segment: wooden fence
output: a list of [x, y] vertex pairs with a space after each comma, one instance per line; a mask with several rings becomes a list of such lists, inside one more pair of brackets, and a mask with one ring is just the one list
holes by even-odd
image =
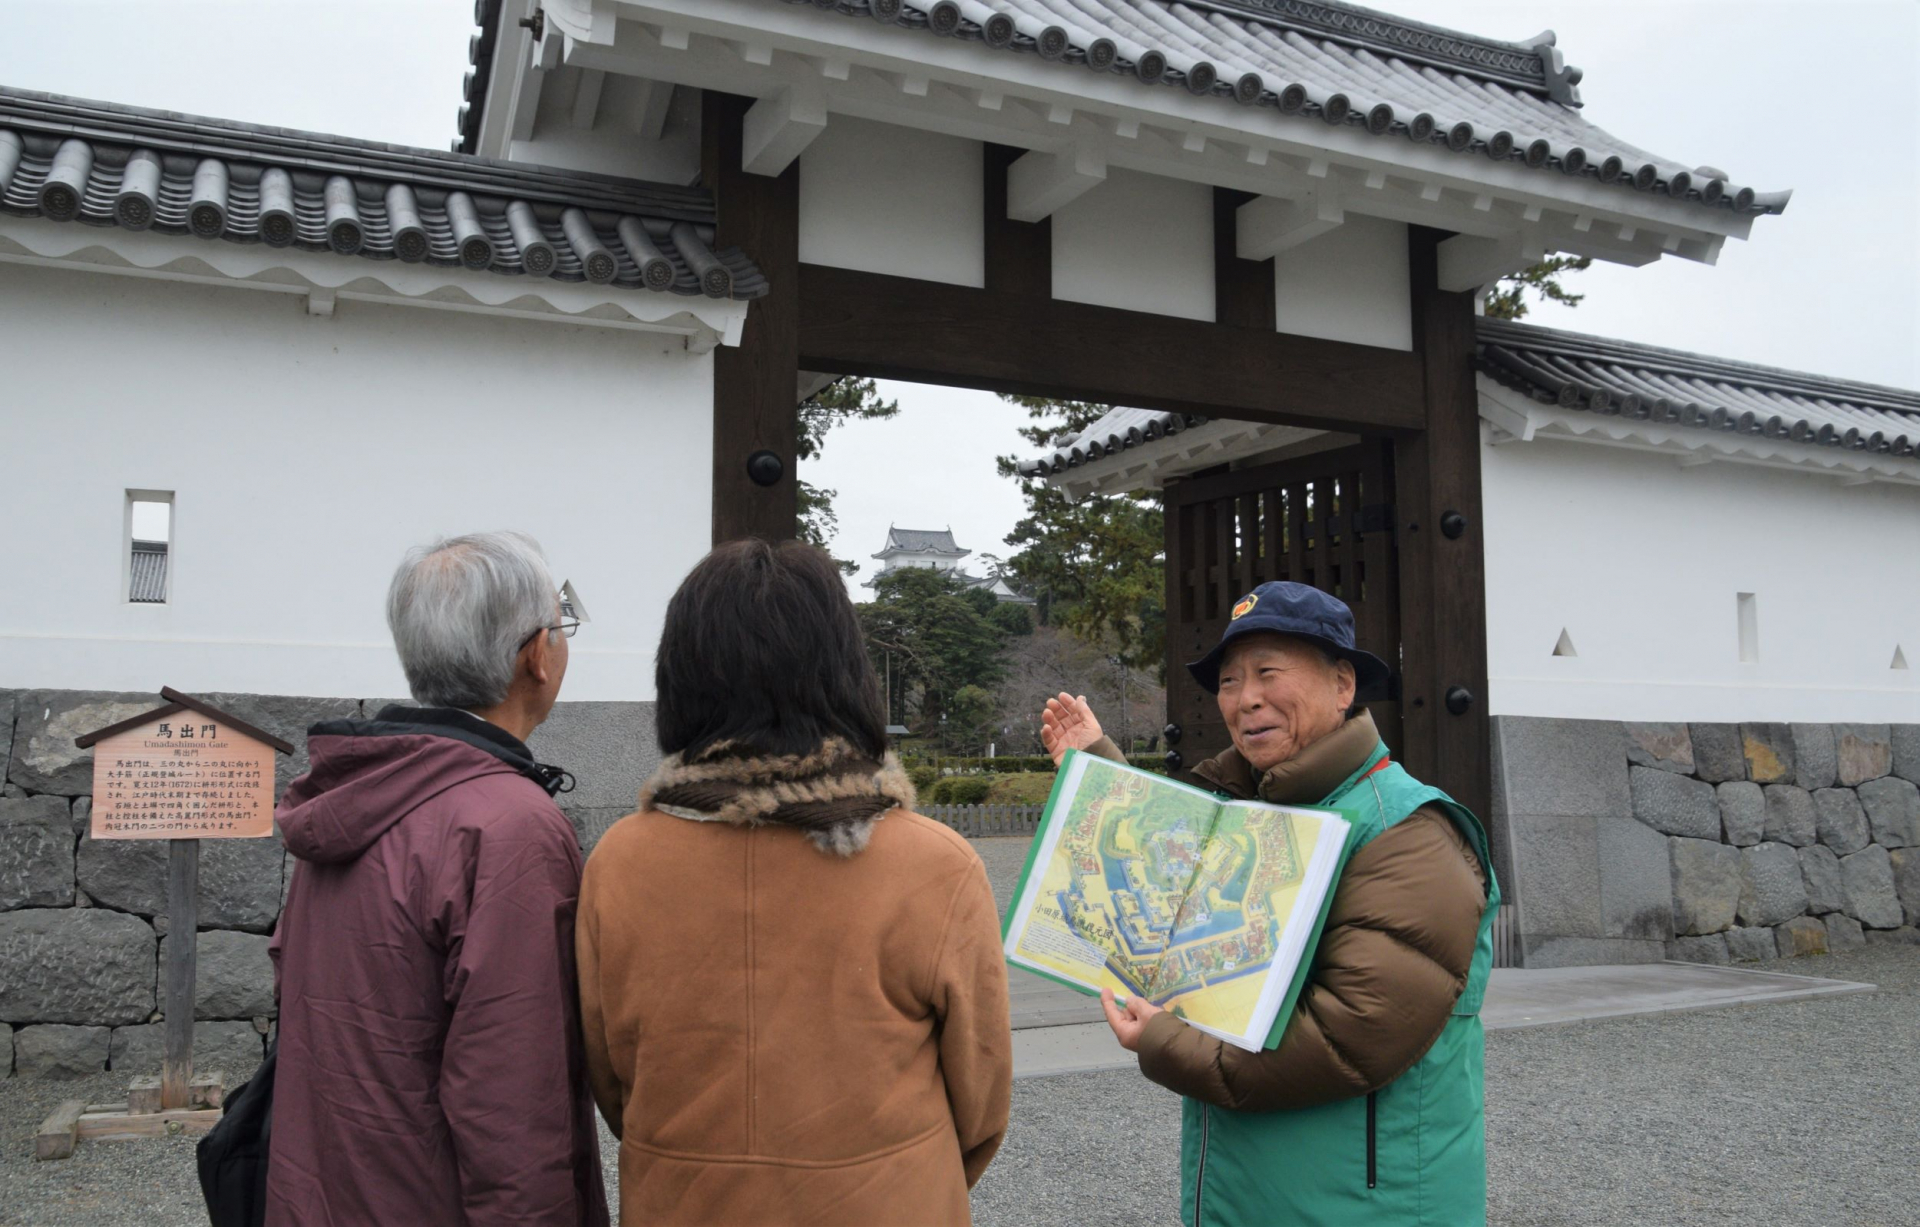
[[945, 824], [966, 837], [1003, 836], [1030, 836], [1036, 831], [1043, 807], [1039, 805], [984, 805], [935, 805], [926, 807], [922, 812], [928, 817]]

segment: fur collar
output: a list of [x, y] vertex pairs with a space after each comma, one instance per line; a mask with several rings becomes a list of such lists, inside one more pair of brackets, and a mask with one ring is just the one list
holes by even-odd
[[734, 743], [717, 743], [690, 760], [670, 754], [641, 789], [638, 806], [685, 819], [747, 825], [786, 824], [804, 829], [818, 849], [847, 857], [865, 849], [875, 822], [895, 808], [913, 809], [916, 790], [890, 751], [878, 763], [838, 738], [829, 738], [814, 752], [802, 755], [757, 755]]

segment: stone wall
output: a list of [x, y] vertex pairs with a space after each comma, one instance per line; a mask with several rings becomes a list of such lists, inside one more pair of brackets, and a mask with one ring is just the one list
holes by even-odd
[[[165, 841], [93, 840], [89, 833], [93, 755], [73, 747], [74, 737], [161, 705], [156, 694], [0, 689], [0, 1043], [0, 1059], [10, 1074], [72, 1077], [111, 1070], [158, 1073], [163, 1043], [160, 985], [168, 932]], [[195, 1065], [243, 1076], [259, 1060], [276, 1011], [267, 945], [280, 911], [292, 865], [276, 834], [272, 839], [204, 841], [201, 847]], [[530, 742], [537, 757], [573, 772], [576, 789], [557, 798], [587, 851], [610, 824], [631, 810], [640, 785], [657, 762], [651, 703], [562, 703]], [[205, 693], [205, 700], [293, 744], [297, 751], [278, 762], [275, 796], [306, 768], [305, 730], [316, 721], [371, 715], [387, 701]]]
[[1494, 719], [1494, 826], [1504, 839], [1525, 967], [1676, 959], [1718, 963], [1787, 957], [1884, 941], [1920, 941], [1920, 724], [1656, 724], [1498, 716]]

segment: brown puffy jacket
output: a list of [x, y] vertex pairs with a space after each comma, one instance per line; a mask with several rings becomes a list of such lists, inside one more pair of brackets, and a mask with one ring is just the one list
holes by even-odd
[[[1422, 807], [1353, 853], [1335, 893], [1306, 987], [1277, 1049], [1252, 1053], [1221, 1041], [1162, 1011], [1144, 1029], [1138, 1053], [1143, 1075], [1183, 1096], [1230, 1109], [1257, 1111], [1301, 1108], [1371, 1093], [1390, 1083], [1420, 1059], [1440, 1035], [1466, 982], [1486, 895], [1485, 871], [1459, 829], [1437, 809]], [[1243, 799], [1260, 799], [1279, 804], [1317, 804], [1366, 763], [1380, 741], [1373, 720], [1365, 711], [1258, 779], [1249, 764], [1232, 748], [1185, 773], [1186, 782]], [[1091, 752], [1118, 759], [1118, 748], [1104, 738]]]

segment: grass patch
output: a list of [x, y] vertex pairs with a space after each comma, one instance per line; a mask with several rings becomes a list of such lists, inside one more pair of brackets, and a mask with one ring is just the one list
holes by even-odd
[[1055, 781], [1055, 772], [1047, 771], [1015, 773], [992, 776], [992, 785], [987, 804], [999, 805], [1040, 805], [1047, 801]]

